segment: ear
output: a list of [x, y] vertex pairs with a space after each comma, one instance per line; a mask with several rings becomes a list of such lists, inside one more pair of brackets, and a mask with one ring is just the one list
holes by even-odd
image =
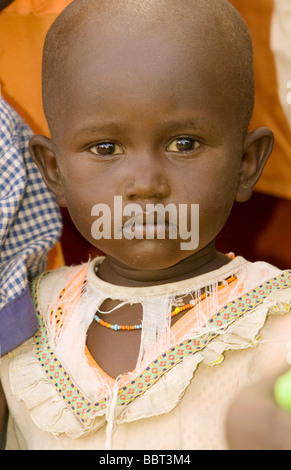
[[61, 182], [59, 175], [59, 170], [58, 168], [52, 141], [48, 138], [40, 135], [36, 135], [31, 138], [29, 146], [30, 153], [35, 163], [38, 167], [47, 186], [55, 196], [56, 202], [59, 206], [66, 207], [66, 203]]
[[252, 195], [253, 189], [259, 179], [268, 160], [272, 152], [274, 144], [274, 136], [271, 130], [261, 127], [247, 134], [244, 145], [243, 155], [241, 163], [241, 168], [237, 190], [236, 197], [236, 202], [244, 202], [250, 199]]

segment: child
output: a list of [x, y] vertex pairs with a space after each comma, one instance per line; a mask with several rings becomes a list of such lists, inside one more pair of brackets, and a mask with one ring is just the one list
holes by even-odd
[[[1, 379], [12, 420], [11, 436], [16, 435], [19, 447], [26, 449], [226, 449], [225, 417], [228, 404], [241, 387], [284, 363], [290, 325], [291, 274], [262, 262], [250, 263], [241, 258], [215, 252], [215, 238], [228, 218], [233, 202], [248, 200], [272, 150], [273, 133], [263, 127], [248, 133], [253, 106], [253, 74], [251, 41], [245, 23], [226, 0], [115, 0], [109, 1], [75, 0], [56, 20], [46, 39], [43, 67], [43, 99], [52, 139], [36, 135], [31, 141], [31, 152], [59, 205], [67, 207], [76, 226], [84, 237], [107, 255], [81, 266], [67, 267], [41, 276], [31, 285], [40, 326], [36, 336], [1, 360]], [[197, 204], [199, 208], [199, 241], [197, 234]]]

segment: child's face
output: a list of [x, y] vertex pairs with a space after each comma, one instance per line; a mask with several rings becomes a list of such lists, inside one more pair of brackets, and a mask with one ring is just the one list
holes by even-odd
[[[171, 44], [171, 38], [153, 34], [132, 40], [124, 35], [113, 40], [109, 34], [105, 49], [99, 51], [94, 39], [95, 32], [84, 41], [79, 50], [74, 52], [69, 80], [63, 92], [57, 125], [57, 133], [53, 136], [54, 148], [62, 191], [56, 194], [60, 205], [66, 205], [76, 226], [84, 237], [97, 247], [126, 266], [141, 269], [165, 269], [182, 261], [210, 244], [225, 224], [236, 196], [244, 144], [243, 132], [239, 125], [237, 98], [228, 95], [226, 79], [205, 60], [203, 47], [188, 50], [183, 44]], [[150, 240], [104, 239], [96, 241], [91, 234], [92, 223], [97, 219], [91, 215], [92, 207], [98, 203], [106, 204], [111, 210], [113, 225], [114, 211], [113, 205], [115, 196], [122, 196], [123, 207], [130, 203], [139, 204], [144, 210], [147, 204], [163, 204], [188, 205], [188, 220], [190, 224], [190, 204], [199, 204], [200, 210], [199, 235], [199, 247], [192, 250], [180, 250], [181, 239]]]

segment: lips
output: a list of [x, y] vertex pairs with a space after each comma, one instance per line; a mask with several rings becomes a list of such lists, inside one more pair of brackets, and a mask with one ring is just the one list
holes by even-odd
[[169, 222], [168, 214], [164, 211], [163, 212], [156, 210], [150, 210], [137, 213], [132, 217], [125, 222], [123, 226], [123, 235], [127, 238], [131, 239], [135, 238], [140, 239], [154, 239], [177, 238], [177, 226], [174, 224]]

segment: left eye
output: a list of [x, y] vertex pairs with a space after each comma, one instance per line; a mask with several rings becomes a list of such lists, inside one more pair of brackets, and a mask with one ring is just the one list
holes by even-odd
[[95, 154], [99, 156], [106, 156], [119, 155], [124, 153], [124, 152], [123, 148], [119, 145], [115, 143], [111, 142], [102, 142], [98, 144], [96, 144], [90, 148], [90, 151]]
[[167, 151], [172, 152], [188, 152], [192, 151], [196, 149], [200, 146], [200, 143], [194, 139], [192, 138], [183, 137], [175, 139], [171, 142], [167, 148]]

